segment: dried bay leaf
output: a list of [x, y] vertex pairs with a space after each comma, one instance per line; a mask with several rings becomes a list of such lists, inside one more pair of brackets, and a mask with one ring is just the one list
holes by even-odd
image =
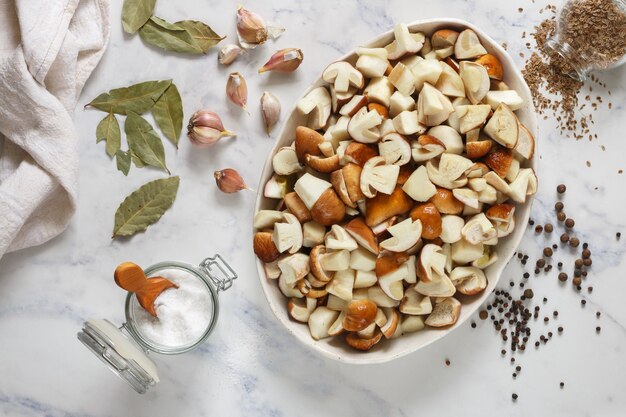
[[225, 38], [214, 32], [209, 26], [202, 22], [191, 20], [185, 20], [174, 23], [184, 28], [188, 31], [202, 51], [202, 53], [206, 53], [211, 48], [216, 45]]
[[122, 25], [125, 32], [130, 33], [134, 33], [138, 30], [148, 21], [151, 16], [155, 6], [156, 0], [124, 0], [122, 11]]
[[179, 185], [180, 180], [178, 176], [155, 180], [145, 184], [125, 198], [116, 211], [113, 234], [113, 238], [124, 236], [130, 236], [138, 232], [144, 231], [149, 226], [159, 220], [162, 216], [171, 206], [175, 200]]
[[161, 168], [170, 173], [166, 165], [163, 145], [161, 140], [148, 121], [135, 113], [128, 113], [125, 123], [125, 131], [130, 150], [145, 164], [159, 168]]
[[199, 54], [203, 51], [189, 32], [183, 27], [177, 24], [170, 23], [153, 15], [139, 31], [140, 37], [147, 43], [168, 51]]
[[105, 140], [106, 142], [106, 153], [112, 158], [120, 148], [121, 144], [121, 134], [119, 124], [113, 113], [109, 113], [106, 117], [101, 120], [97, 126], [96, 133], [97, 138], [96, 143]]
[[129, 172], [131, 164], [131, 155], [129, 150], [125, 152], [120, 149], [115, 153], [116, 161], [116, 165], [118, 170], [122, 172], [126, 177]]
[[167, 138], [171, 140], [177, 147], [182, 128], [183, 120], [183, 110], [182, 99], [176, 86], [172, 84], [159, 99], [155, 104], [152, 110], [153, 115], [157, 124]]
[[164, 80], [160, 81], [148, 81], [121, 88], [113, 89], [107, 93], [103, 93], [98, 96], [92, 101], [86, 105], [96, 108], [103, 111], [126, 115], [130, 112], [141, 114], [151, 109], [156, 102], [172, 83], [172, 80]]

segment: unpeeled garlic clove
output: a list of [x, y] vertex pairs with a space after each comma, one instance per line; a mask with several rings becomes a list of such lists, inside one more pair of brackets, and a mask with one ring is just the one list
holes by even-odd
[[272, 55], [268, 61], [258, 71], [259, 74], [268, 71], [273, 71], [285, 73], [292, 72], [296, 70], [299, 67], [303, 60], [303, 55], [301, 50], [297, 48], [287, 48], [278, 51]]
[[272, 94], [266, 91], [262, 95], [260, 100], [261, 106], [261, 111], [266, 131], [269, 136], [272, 127], [275, 125], [279, 118], [281, 108], [279, 100]]
[[242, 107], [245, 111], [249, 113], [247, 107], [247, 85], [245, 79], [239, 72], [235, 72], [230, 74], [227, 82], [226, 89], [226, 93], [228, 97], [232, 102], [238, 106]]
[[235, 193], [244, 189], [249, 189], [240, 174], [236, 170], [229, 168], [214, 172], [214, 176], [217, 185], [220, 190], [225, 193]]
[[192, 144], [201, 147], [206, 147], [213, 144], [223, 137], [236, 136], [235, 132], [227, 131], [224, 127], [220, 117], [216, 113], [209, 110], [201, 110], [194, 113], [189, 120], [188, 129], [188, 136]]
[[258, 45], [264, 43], [268, 37], [268, 33], [264, 19], [257, 14], [239, 5], [237, 12], [237, 30], [240, 43], [245, 48], [254, 48]]
[[238, 56], [243, 54], [246, 51], [237, 45], [233, 44], [227, 44], [220, 49], [218, 56], [218, 63], [225, 65], [230, 65]]

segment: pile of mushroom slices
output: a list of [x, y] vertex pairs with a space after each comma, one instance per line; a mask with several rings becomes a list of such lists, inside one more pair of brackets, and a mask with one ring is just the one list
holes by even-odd
[[474, 31], [438, 30], [429, 37], [422, 33], [411, 33], [403, 23], [394, 29], [395, 41], [383, 48], [358, 48], [356, 63], [334, 62], [322, 73], [326, 85], [313, 89], [297, 103], [297, 110], [307, 119], [307, 125], [296, 127], [294, 144], [279, 149], [273, 158], [274, 174], [264, 188], [265, 197], [277, 200], [276, 210], [260, 210], [255, 216], [254, 252], [264, 264], [267, 279], [276, 279], [292, 319], [308, 324], [313, 339], [344, 335], [348, 346], [365, 351], [381, 341], [428, 327], [439, 328], [455, 324], [462, 308], [454, 294], [476, 295], [488, 286], [483, 269], [497, 260], [497, 243], [514, 230], [515, 203], [522, 203], [538, 189], [534, 170], [524, 167], [534, 152], [534, 138], [514, 113], [524, 103], [519, 94], [504, 83], [501, 62], [485, 50]]

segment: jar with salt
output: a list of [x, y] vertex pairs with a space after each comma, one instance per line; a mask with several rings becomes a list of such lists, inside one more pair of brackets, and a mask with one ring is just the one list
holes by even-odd
[[545, 43], [546, 50], [552, 56], [551, 63], [559, 70], [580, 81], [585, 81], [591, 71], [613, 68], [626, 62], [626, 0], [566, 0], [558, 12], [555, 32]]
[[134, 264], [126, 263], [134, 267], [128, 279], [117, 275], [122, 263], [116, 272], [116, 282], [125, 289], [129, 290], [125, 305], [126, 322], [119, 328], [107, 319], [88, 319], [77, 336], [79, 340], [106, 364], [116, 374], [131, 385], [137, 392], [142, 394], [159, 382], [156, 364], [147, 356], [151, 352], [166, 355], [181, 354], [192, 350], [207, 340], [214, 328], [218, 318], [219, 308], [218, 293], [231, 287], [238, 274], [218, 254], [203, 261], [198, 267], [178, 262], [164, 262], [153, 265], [143, 271]]

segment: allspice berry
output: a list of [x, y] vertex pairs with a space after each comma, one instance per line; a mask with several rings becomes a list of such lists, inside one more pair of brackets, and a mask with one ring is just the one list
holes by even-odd
[[560, 241], [564, 243], [568, 242], [570, 239], [569, 235], [566, 233], [565, 233], [560, 236]]
[[558, 221], [562, 222], [566, 220], [566, 215], [563, 211], [557, 213], [557, 217]]
[[565, 226], [570, 229], [574, 227], [575, 223], [574, 219], [568, 218], [565, 221]]
[[579, 239], [575, 237], [571, 237], [569, 242], [570, 246], [574, 247], [578, 247], [580, 243]]
[[562, 194], [566, 191], [566, 186], [563, 184], [559, 184], [557, 187], [557, 193]]

